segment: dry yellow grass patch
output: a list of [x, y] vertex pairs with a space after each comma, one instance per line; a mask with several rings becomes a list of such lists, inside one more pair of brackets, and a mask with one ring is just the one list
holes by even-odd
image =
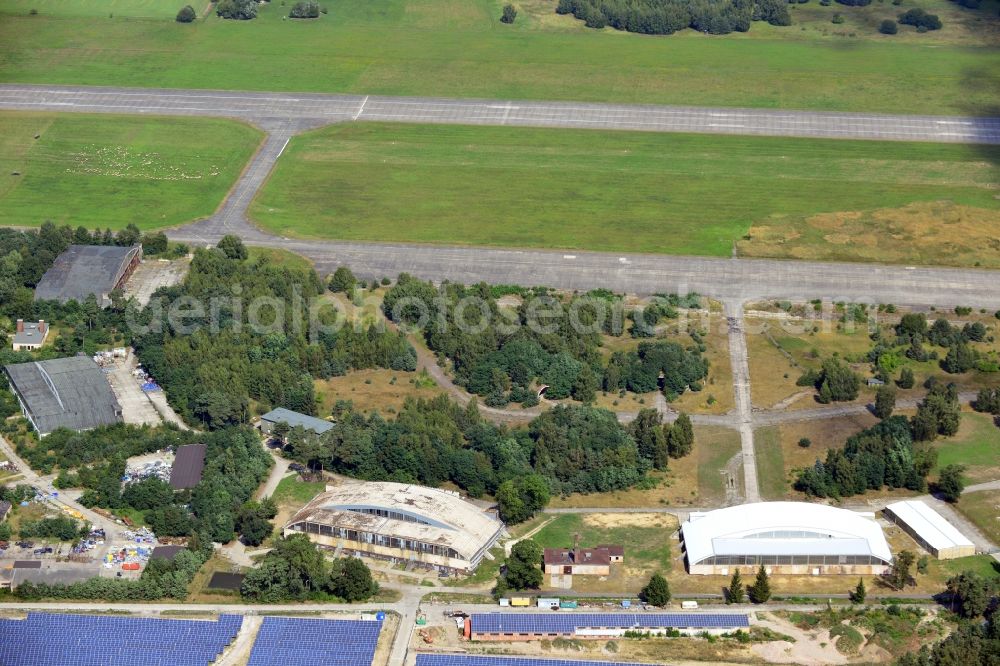
[[994, 210], [956, 204], [950, 201], [917, 202], [900, 208], [878, 209], [870, 212], [848, 211], [821, 214], [798, 220], [785, 218], [768, 223], [752, 226], [749, 233], [751, 240], [738, 241], [738, 251], [745, 256], [795, 258], [800, 259], [950, 265], [1000, 267], [1000, 213]]
[[658, 527], [666, 529], [676, 529], [678, 525], [677, 519], [670, 514], [652, 513], [631, 513], [627, 514], [609, 513], [585, 514], [583, 518], [584, 524], [593, 527], [603, 529], [621, 527]]
[[384, 415], [393, 410], [398, 412], [407, 398], [414, 397], [431, 398], [443, 392], [428, 378], [422, 377], [419, 373], [387, 370], [354, 370], [346, 375], [323, 380], [315, 380], [316, 393], [320, 396], [322, 401], [321, 414], [329, 414], [337, 400], [351, 400], [356, 410], [368, 413], [378, 411]]

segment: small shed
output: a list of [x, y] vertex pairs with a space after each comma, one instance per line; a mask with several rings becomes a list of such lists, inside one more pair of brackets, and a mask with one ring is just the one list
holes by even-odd
[[975, 555], [975, 545], [939, 513], [922, 501], [909, 500], [896, 502], [885, 507], [883, 513], [886, 518], [899, 526], [906, 532], [922, 547], [938, 559], [945, 560]]

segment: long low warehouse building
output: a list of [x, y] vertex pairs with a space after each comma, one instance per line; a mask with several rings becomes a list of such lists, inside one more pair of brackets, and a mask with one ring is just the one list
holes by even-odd
[[498, 656], [451, 654], [417, 654], [415, 666], [649, 666], [649, 664], [644, 664], [621, 662], [540, 658], [521, 656]]
[[818, 504], [802, 502], [761, 502], [730, 507], [713, 511], [692, 513], [682, 527], [683, 546], [690, 574], [731, 575], [735, 569], [750, 575], [762, 565], [771, 573], [798, 575], [858, 574], [877, 575], [885, 573], [892, 564], [892, 555], [882, 529], [872, 515]]
[[505, 532], [504, 523], [452, 492], [408, 484], [385, 482], [368, 482], [331, 486], [294, 515], [284, 528], [284, 534], [304, 533], [318, 545], [346, 553], [394, 562], [411, 563], [442, 570], [465, 573], [473, 571]]
[[549, 614], [529, 613], [489, 613], [473, 614], [466, 619], [465, 634], [470, 640], [501, 641], [549, 639], [554, 637], [585, 639], [594, 639], [620, 637], [631, 632], [658, 635], [677, 631], [683, 634], [726, 633], [750, 627], [748, 614], [724, 613], [586, 613], [566, 612]]
[[935, 510], [920, 500], [899, 501], [886, 506], [883, 513], [886, 518], [898, 525], [914, 539], [919, 545], [940, 560], [952, 559], [974, 555], [976, 551], [974, 544]]

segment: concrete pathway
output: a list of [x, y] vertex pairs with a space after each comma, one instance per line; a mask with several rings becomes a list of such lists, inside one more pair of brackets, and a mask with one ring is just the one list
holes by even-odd
[[728, 325], [728, 336], [736, 409], [738, 416], [738, 428], [741, 438], [745, 501], [749, 503], [760, 501], [754, 445], [754, 428], [750, 387], [750, 375], [743, 317], [743, 306], [741, 302], [729, 299], [724, 304]]

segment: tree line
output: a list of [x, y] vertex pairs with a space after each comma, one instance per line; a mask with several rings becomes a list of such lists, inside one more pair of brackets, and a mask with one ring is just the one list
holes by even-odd
[[748, 32], [753, 21], [763, 21], [778, 26], [787, 26], [792, 23], [786, 0], [560, 0], [556, 10], [560, 14], [570, 14], [583, 21], [587, 27], [599, 29], [609, 26], [619, 30], [647, 34], [671, 34], [687, 28], [712, 34], [727, 34], [733, 32]]
[[431, 399], [409, 399], [392, 421], [376, 413], [368, 417], [344, 405], [333, 428], [319, 436], [297, 427], [288, 433], [286, 455], [312, 468], [333, 471], [366, 480], [383, 480], [434, 486], [450, 481], [476, 497], [487, 493], [496, 495], [503, 519], [511, 523], [524, 520], [546, 504], [551, 494], [602, 492], [627, 488], [641, 481], [648, 469], [666, 467], [668, 455], [682, 456], [691, 450], [694, 434], [686, 415], [670, 426], [663, 426], [655, 410], [644, 411], [629, 429], [621, 425], [611, 411], [584, 406], [558, 406], [539, 415], [525, 428], [510, 429], [484, 421], [473, 400], [464, 409], [444, 395]]

